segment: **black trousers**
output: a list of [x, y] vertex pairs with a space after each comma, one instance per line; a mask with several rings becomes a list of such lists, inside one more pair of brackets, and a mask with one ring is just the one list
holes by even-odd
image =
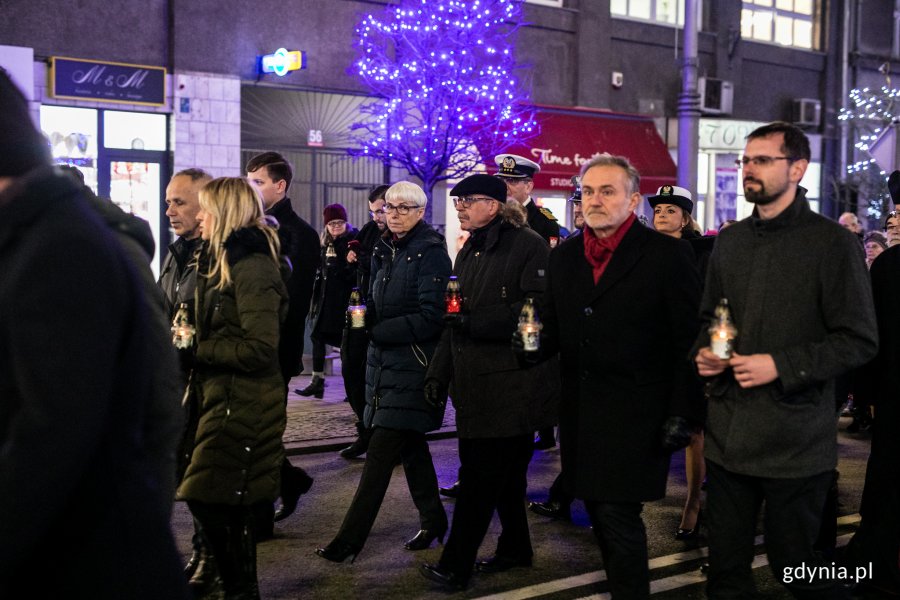
[[341, 348], [341, 362], [342, 376], [348, 401], [360, 424], [362, 423], [365, 406], [365, 379], [367, 360], [368, 338], [365, 330], [346, 328], [344, 332]]
[[316, 337], [311, 337], [312, 347], [312, 368], [313, 372], [324, 372], [326, 352], [326, 342], [320, 338]]
[[388, 487], [397, 458], [401, 458], [410, 492], [415, 505], [419, 512], [421, 528], [441, 532], [447, 530], [447, 517], [438, 493], [436, 475], [425, 435], [419, 432], [376, 427], [372, 433], [361, 478], [356, 492], [336, 538], [359, 548], [363, 546], [378, 514]]
[[561, 471], [554, 480], [549, 490], [549, 496], [548, 500], [551, 502], [556, 502], [564, 506], [569, 506], [574, 502], [574, 498], [565, 491], [563, 483], [563, 475]]
[[594, 533], [600, 548], [609, 583], [611, 595], [614, 600], [632, 600], [649, 598], [650, 587], [646, 531], [641, 515], [643, 505], [638, 502], [609, 503], [590, 500], [586, 500], [585, 505], [592, 524]]
[[707, 594], [710, 599], [755, 598], [756, 590], [751, 566], [755, 553], [754, 542], [757, 521], [761, 506], [765, 502], [764, 523], [766, 548], [771, 568], [777, 580], [782, 582], [796, 598], [815, 600], [845, 597], [845, 592], [836, 581], [825, 578], [809, 580], [805, 578], [785, 577], [786, 571], [805, 566], [811, 569], [829, 566], [813, 548], [819, 532], [826, 495], [833, 480], [833, 472], [829, 471], [809, 477], [786, 479], [764, 478], [736, 474], [707, 459], [707, 499], [709, 559]]
[[533, 435], [529, 433], [524, 435], [504, 438], [470, 439], [459, 439], [460, 477], [460, 488], [449, 538], [440, 559], [440, 565], [466, 580], [471, 576], [478, 550], [486, 534], [495, 510], [503, 528], [494, 554], [515, 559], [530, 559], [533, 555], [526, 514], [525, 495], [527, 484], [527, 469], [533, 453]]

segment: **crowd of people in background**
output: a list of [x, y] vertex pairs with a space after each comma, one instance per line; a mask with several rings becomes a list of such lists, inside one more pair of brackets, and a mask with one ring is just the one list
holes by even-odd
[[[323, 398], [328, 347], [340, 349], [346, 397], [356, 419], [357, 439], [340, 456], [366, 461], [340, 530], [315, 554], [332, 562], [353, 561], [364, 548], [397, 464], [402, 464], [419, 519], [402, 548], [415, 552], [446, 541], [438, 562], [420, 565], [420, 574], [441, 589], [465, 590], [472, 577], [532, 566], [534, 556], [524, 504], [533, 450], [560, 445], [561, 470], [547, 500], [529, 505], [536, 514], [567, 519], [573, 499], [585, 501], [613, 599], [649, 598], [650, 584], [643, 503], [664, 498], [672, 454], [685, 448], [688, 491], [680, 521], [671, 525], [676, 540], [694, 540], [703, 524], [709, 539], [708, 597], [753, 597], [753, 540], [760, 512], [772, 571], [796, 598], [841, 598], [848, 592], [833, 580], [781, 579], [784, 567], [825, 565], [837, 467], [837, 413], [851, 396], [855, 418], [873, 433], [859, 528], [844, 560], [878, 565], [875, 588], [900, 591], [900, 463], [896, 358], [900, 215], [885, 214], [882, 232], [864, 232], [856, 214], [844, 213], [836, 223], [811, 211], [800, 182], [810, 161], [809, 141], [797, 127], [778, 121], [751, 132], [740, 162], [745, 198], [755, 206], [751, 216], [704, 236], [692, 215], [693, 193], [672, 183], [651, 194], [652, 225], [640, 222], [635, 211], [643, 201], [639, 173], [625, 157], [599, 153], [573, 178], [571, 233], [531, 196], [540, 164], [511, 153], [496, 156], [497, 173], [466, 176], [449, 191], [465, 239], [452, 263], [444, 237], [423, 219], [428, 198], [422, 188], [406, 180], [373, 188], [367, 198], [371, 221], [356, 230], [341, 203], [324, 207], [320, 234], [295, 213], [289, 195], [292, 166], [275, 151], [253, 156], [241, 177], [214, 177], [196, 168], [177, 172], [166, 189], [166, 214], [176, 235], [155, 285], [148, 266], [153, 250], [146, 224], [98, 198], [69, 172], [54, 167], [45, 143], [31, 124], [26, 103], [5, 74], [0, 75], [0, 490], [0, 597], [26, 597], [51, 553], [64, 555], [42, 591], [55, 597], [259, 599], [256, 544], [272, 536], [274, 523], [289, 517], [314, 480], [285, 457], [283, 442], [290, 379], [301, 373], [305, 328], [312, 342], [312, 377], [299, 396]], [[440, 489], [425, 434], [440, 428], [448, 401], [454, 403], [460, 467], [456, 483]], [[193, 552], [186, 566], [180, 564], [169, 525], [173, 498], [186, 502], [194, 521]], [[739, 333], [725, 355], [709, 330], [725, 298]], [[535, 307], [544, 323], [536, 350], [518, 327], [524, 306]], [[479, 559], [494, 514], [503, 525], [493, 553]], [[461, 309], [448, 312], [444, 297], [451, 279], [460, 287]], [[359, 323], [347, 311], [352, 297], [366, 309]], [[449, 520], [438, 493], [457, 497]], [[900, 173], [893, 174], [889, 189], [900, 200]]]

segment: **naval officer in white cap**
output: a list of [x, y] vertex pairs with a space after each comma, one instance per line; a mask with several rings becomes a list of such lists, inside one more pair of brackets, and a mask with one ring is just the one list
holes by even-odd
[[534, 185], [532, 176], [540, 171], [540, 166], [535, 162], [519, 155], [503, 153], [496, 156], [494, 160], [499, 169], [496, 175], [506, 183], [508, 198], [513, 198], [526, 208], [528, 225], [549, 243], [551, 248], [556, 246], [560, 240], [560, 229], [556, 218], [548, 209], [537, 206], [531, 196]]

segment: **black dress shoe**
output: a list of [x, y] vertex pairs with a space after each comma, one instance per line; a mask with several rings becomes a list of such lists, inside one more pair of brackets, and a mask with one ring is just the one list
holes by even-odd
[[336, 539], [323, 548], [318, 548], [315, 553], [321, 557], [333, 562], [343, 563], [349, 557], [352, 564], [361, 550], [361, 547]]
[[309, 491], [314, 481], [314, 479], [301, 469], [291, 466], [282, 469], [282, 478], [281, 493], [282, 505], [274, 514], [273, 522], [278, 522], [285, 519], [295, 512], [298, 503], [301, 496]]
[[494, 556], [487, 559], [476, 561], [475, 566], [476, 570], [483, 573], [496, 573], [503, 572], [516, 567], [532, 567], [532, 558], [523, 558], [519, 559], [500, 556]]
[[455, 573], [437, 564], [422, 564], [419, 569], [420, 574], [427, 579], [451, 589], [456, 590], [464, 590], [467, 586], [468, 582]]
[[439, 487], [439, 493], [444, 496], [452, 498], [457, 498], [459, 493], [460, 483], [459, 481], [455, 481], [451, 486], [447, 487]]
[[542, 516], [549, 517], [555, 519], [566, 520], [571, 521], [571, 510], [569, 505], [553, 501], [545, 502], [530, 502], [528, 506], [531, 511]]
[[404, 544], [404, 548], [411, 551], [417, 551], [426, 549], [430, 547], [433, 541], [437, 539], [442, 545], [446, 533], [446, 529], [439, 532], [435, 530], [421, 529], [414, 537], [410, 539]]

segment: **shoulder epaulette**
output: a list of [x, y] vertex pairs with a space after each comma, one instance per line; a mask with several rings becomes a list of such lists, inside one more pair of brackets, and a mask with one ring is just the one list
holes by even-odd
[[539, 207], [540, 212], [548, 219], [553, 221], [557, 221], [556, 217], [553, 214], [550, 210], [544, 207]]

